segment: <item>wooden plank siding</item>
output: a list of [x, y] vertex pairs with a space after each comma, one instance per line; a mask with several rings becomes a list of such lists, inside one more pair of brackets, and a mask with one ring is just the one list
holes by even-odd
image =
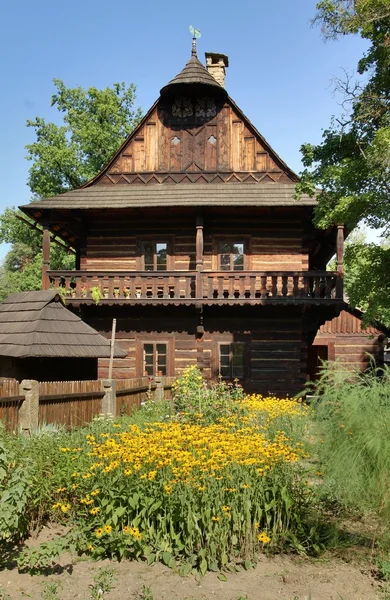
[[228, 100], [217, 107], [216, 115], [205, 120], [194, 113], [193, 122], [178, 120], [172, 115], [171, 106], [160, 100], [159, 106], [154, 109], [143, 124], [122, 148], [114, 163], [109, 166], [102, 177], [98, 179], [97, 184], [128, 183], [127, 175], [134, 173], [173, 172], [227, 172], [255, 172], [271, 175], [273, 181], [290, 178], [283, 166], [277, 163], [249, 123], [234, 105]]

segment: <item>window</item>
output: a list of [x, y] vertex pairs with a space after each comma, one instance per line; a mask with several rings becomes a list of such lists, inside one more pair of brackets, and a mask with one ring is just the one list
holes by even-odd
[[167, 344], [165, 343], [150, 342], [150, 343], [143, 343], [143, 373], [149, 375], [147, 376], [167, 375]]
[[242, 271], [244, 268], [244, 242], [232, 242], [220, 241], [219, 244], [219, 266], [220, 270], [227, 271]]
[[167, 242], [156, 242], [150, 241], [142, 243], [143, 267], [145, 271], [163, 271], [167, 270], [167, 266], [168, 246]]
[[232, 379], [236, 378], [243, 379], [244, 375], [244, 343], [221, 343], [219, 346], [219, 372], [222, 378]]

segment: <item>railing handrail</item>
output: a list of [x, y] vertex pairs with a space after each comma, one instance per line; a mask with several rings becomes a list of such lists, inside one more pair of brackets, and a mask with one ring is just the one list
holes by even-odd
[[[72, 276], [123, 277], [143, 276], [147, 277], [178, 276], [182, 277], [187, 276], [194, 276], [198, 273], [195, 270], [181, 271], [166, 270], [162, 271], [126, 270], [122, 271], [100, 270], [49, 270], [47, 274], [51, 275], [68, 277]], [[279, 271], [269, 270], [265, 271], [255, 270], [239, 270], [235, 271], [215, 270], [204, 270], [200, 273], [207, 275], [222, 276], [258, 275], [259, 276], [297, 276], [301, 277], [305, 276], [310, 277], [340, 276], [340, 272], [334, 271], [307, 270], [305, 271]]]

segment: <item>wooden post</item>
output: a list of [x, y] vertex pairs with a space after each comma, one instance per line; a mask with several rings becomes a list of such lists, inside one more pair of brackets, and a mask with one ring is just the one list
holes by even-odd
[[109, 370], [108, 375], [108, 379], [111, 380], [112, 378], [113, 365], [114, 351], [115, 338], [116, 330], [116, 320], [114, 317], [112, 324], [112, 334], [111, 338], [110, 355]]
[[116, 416], [116, 381], [111, 379], [103, 379], [103, 387], [105, 394], [102, 399], [102, 403], [101, 414], [107, 416]]
[[154, 395], [154, 399], [157, 401], [163, 400], [164, 398], [164, 393], [163, 378], [160, 376], [156, 376], [155, 379], [156, 387]]
[[19, 395], [26, 397], [19, 408], [18, 421], [19, 428], [23, 434], [30, 434], [37, 430], [39, 417], [39, 385], [38, 381], [32, 380], [23, 380], [19, 386]]
[[336, 292], [337, 298], [343, 298], [343, 284], [344, 266], [343, 262], [344, 246], [344, 225], [340, 224], [337, 227], [336, 255], [337, 280], [336, 288]]
[[50, 286], [50, 282], [48, 272], [50, 269], [50, 238], [49, 221], [47, 217], [43, 225], [42, 250], [43, 255], [42, 270], [42, 290], [48, 290]]
[[203, 231], [203, 215], [198, 214], [196, 220], [196, 280], [196, 285], [195, 294], [196, 298], [203, 298], [202, 283], [203, 259], [204, 244]]

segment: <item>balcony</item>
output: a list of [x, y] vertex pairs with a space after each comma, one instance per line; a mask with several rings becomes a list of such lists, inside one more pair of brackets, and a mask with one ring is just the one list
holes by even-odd
[[325, 271], [281, 272], [235, 271], [162, 271], [156, 272], [134, 271], [48, 271], [51, 286], [61, 291], [69, 303], [80, 304], [98, 302], [102, 304], [156, 304], [160, 305], [197, 304], [213, 305], [228, 304], [333, 304], [343, 301], [343, 281], [341, 273]]

